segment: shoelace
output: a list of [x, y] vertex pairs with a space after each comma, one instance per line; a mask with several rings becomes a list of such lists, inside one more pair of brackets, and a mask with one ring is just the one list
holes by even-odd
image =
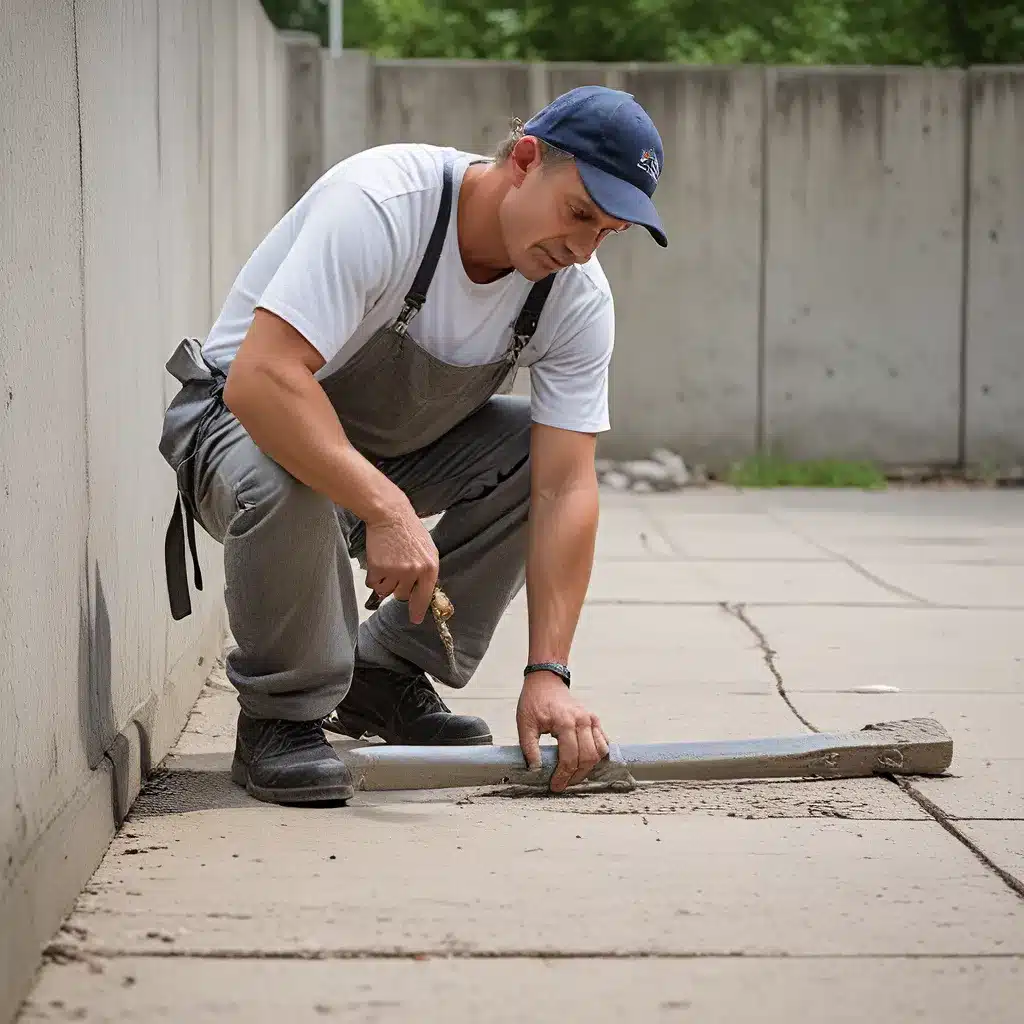
[[326, 742], [319, 722], [295, 722], [279, 720], [269, 729], [265, 731], [255, 746], [254, 753], [260, 756], [273, 756], [280, 753], [322, 747]]
[[438, 711], [451, 712], [423, 674], [412, 678], [401, 694], [398, 705], [402, 707], [408, 706], [423, 713], [433, 713]]

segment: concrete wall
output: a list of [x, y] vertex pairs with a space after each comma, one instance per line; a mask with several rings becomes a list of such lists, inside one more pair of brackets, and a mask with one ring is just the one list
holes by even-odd
[[323, 56], [322, 99], [325, 167], [369, 145], [401, 140], [453, 144], [487, 154], [504, 135], [511, 115], [528, 116], [550, 98], [578, 84], [602, 83], [629, 90], [648, 108], [662, 132], [668, 156], [657, 199], [670, 234], [670, 248], [663, 252], [639, 231], [605, 243], [599, 255], [616, 292], [618, 334], [612, 386], [612, 431], [601, 440], [606, 456], [638, 455], [664, 443], [715, 468], [769, 445], [795, 456], [869, 457], [886, 464], [1024, 463], [1024, 346], [1021, 342], [1024, 260], [1024, 95], [1021, 69], [914, 69], [718, 68], [375, 60], [352, 51], [337, 61]]
[[176, 624], [168, 614], [162, 559], [164, 533], [174, 494], [172, 474], [157, 452], [162, 413], [176, 386], [162, 366], [181, 336], [204, 336], [231, 281], [261, 235], [285, 209], [290, 179], [286, 140], [288, 53], [255, 0], [9, 0], [0, 30], [0, 85], [0, 423], [0, 632], [0, 695], [5, 711], [0, 724], [0, 1021], [10, 1018], [49, 937], [97, 863], [148, 766], [165, 756], [218, 652], [223, 629], [221, 551], [200, 532], [206, 589], [194, 598], [194, 616]]
[[1020, 462], [1024, 444], [1024, 223], [1024, 69], [1018, 68], [972, 69], [970, 85], [970, 208], [966, 321], [968, 344], [966, 350], [966, 456], [973, 462]]
[[797, 456], [827, 455], [925, 463], [957, 461], [960, 411], [960, 320], [964, 179], [963, 73], [956, 71], [865, 69], [844, 71], [804, 69], [768, 72], [765, 324], [765, 440]]

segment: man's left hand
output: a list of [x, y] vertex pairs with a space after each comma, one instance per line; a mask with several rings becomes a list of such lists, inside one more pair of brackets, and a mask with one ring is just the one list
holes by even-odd
[[539, 740], [542, 734], [554, 735], [558, 744], [558, 764], [550, 783], [552, 792], [561, 792], [568, 786], [582, 782], [594, 767], [608, 752], [608, 742], [597, 716], [584, 709], [572, 696], [561, 678], [547, 671], [531, 674], [524, 682], [517, 708], [517, 723], [520, 745], [529, 768], [536, 769], [542, 765]]

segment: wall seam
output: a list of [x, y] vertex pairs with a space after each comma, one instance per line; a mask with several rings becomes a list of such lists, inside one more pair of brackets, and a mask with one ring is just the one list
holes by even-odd
[[973, 105], [971, 97], [971, 68], [967, 66], [964, 70], [962, 101], [964, 139], [961, 225], [962, 230], [961, 245], [960, 315], [959, 330], [959, 408], [957, 454], [957, 464], [961, 469], [967, 466], [968, 358], [970, 252], [971, 246], [972, 220], [973, 134]]
[[71, 0], [74, 53], [74, 71], [76, 114], [78, 133], [78, 160], [80, 235], [79, 250], [80, 322], [83, 361], [82, 372], [83, 394], [83, 435], [85, 450], [83, 465], [85, 489], [85, 549], [84, 566], [85, 572], [83, 601], [87, 626], [88, 648], [87, 661], [90, 683], [93, 668], [92, 633], [93, 615], [90, 559], [91, 509], [89, 384], [86, 305], [87, 301], [86, 276], [86, 211], [84, 181], [84, 130], [82, 118], [82, 92], [81, 87], [77, 0]]
[[767, 271], [767, 253], [769, 222], [769, 186], [768, 131], [769, 85], [770, 73], [767, 67], [761, 66], [761, 73], [760, 209], [758, 259], [757, 358], [755, 444], [756, 452], [764, 451], [767, 430], [766, 419], [766, 391], [767, 369], [766, 344], [766, 321], [767, 299], [766, 293]]

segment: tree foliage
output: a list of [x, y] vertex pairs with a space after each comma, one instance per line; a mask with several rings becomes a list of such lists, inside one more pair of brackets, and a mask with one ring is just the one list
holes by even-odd
[[[567, 61], [674, 61], [692, 63], [889, 64], [965, 65], [975, 63], [1011, 63], [1024, 61], [1024, 7], [1006, 0], [344, 0], [344, 37], [346, 47], [363, 49], [382, 57], [468, 58]], [[328, 44], [327, 0], [263, 0], [266, 11], [277, 26], [314, 31]]]

